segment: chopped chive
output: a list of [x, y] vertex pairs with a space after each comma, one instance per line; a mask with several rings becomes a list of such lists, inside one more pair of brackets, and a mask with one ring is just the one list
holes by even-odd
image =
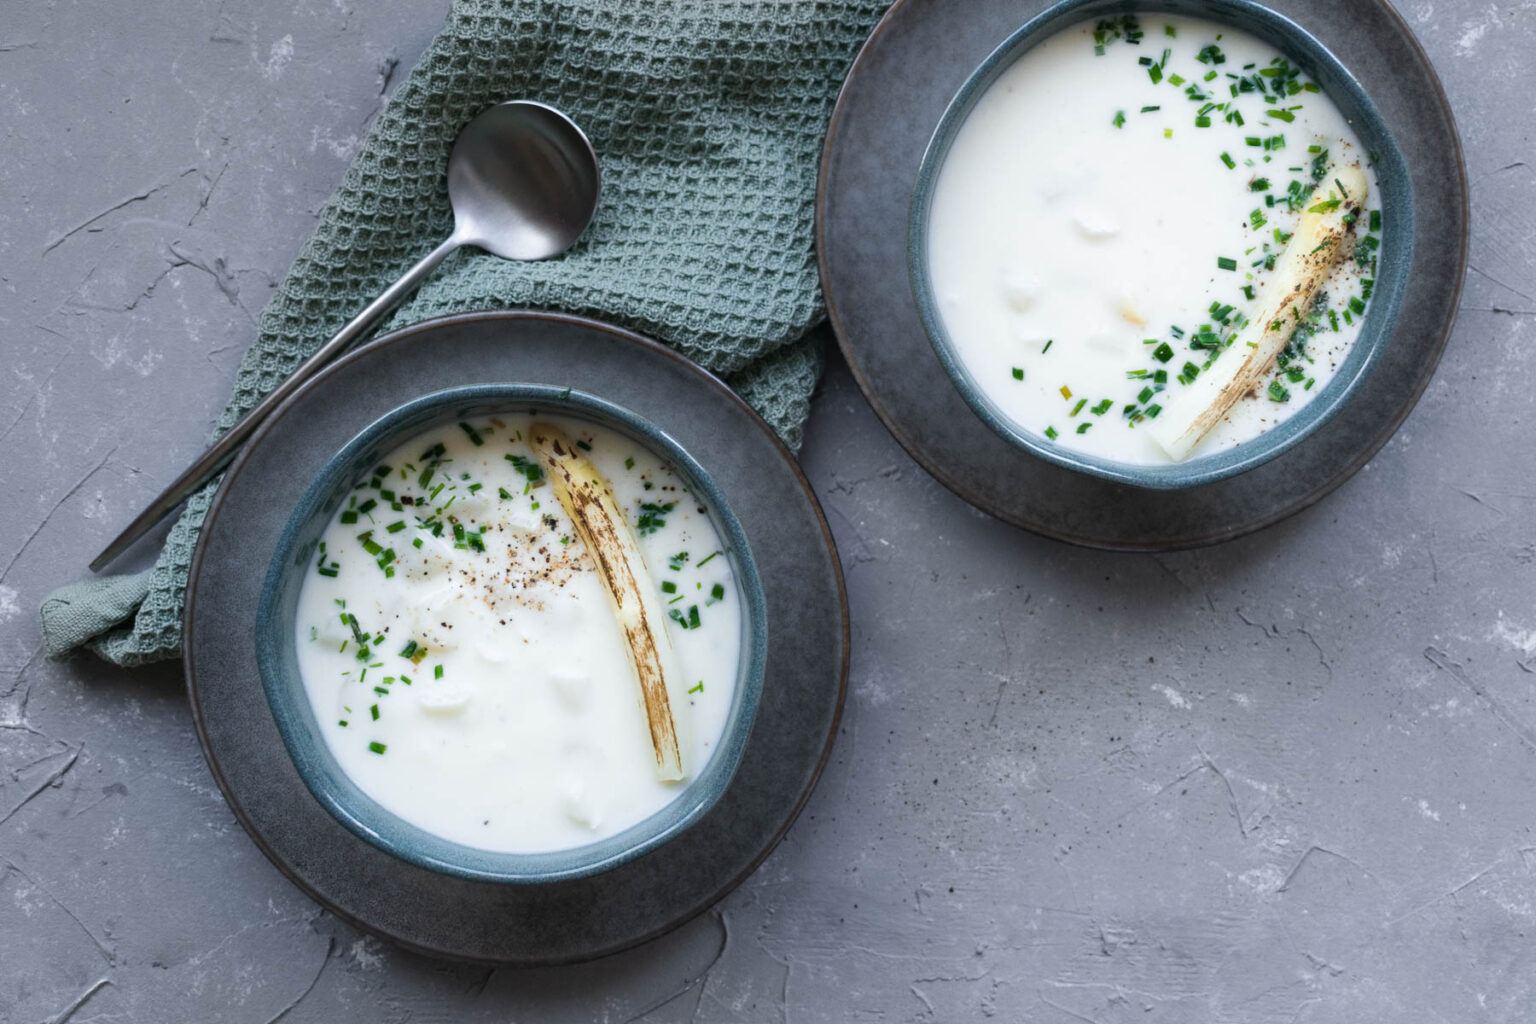
[[380, 716], [379, 707], [376, 703], [370, 706], [370, 712], [372, 720], [378, 720]]
[[1197, 53], [1196, 58], [1199, 62], [1209, 65], [1219, 65], [1226, 62], [1226, 57], [1218, 46], [1211, 44], [1203, 48]]
[[1371, 210], [1369, 216], [1369, 229], [1372, 233], [1381, 231], [1382, 217], [1381, 210]]
[[1161, 109], [1160, 105], [1150, 105], [1148, 106], [1143, 106], [1140, 111], [1142, 113], [1155, 112]]
[[1049, 339], [1045, 345], [1042, 350], [1042, 354], [1047, 353], [1054, 342], [1053, 339]]
[[1165, 342], [1159, 345], [1152, 353], [1153, 357], [1159, 361], [1166, 364], [1174, 357], [1174, 350]]
[[443, 678], [443, 666], [439, 664], [434, 667], [434, 678], [439, 679]]
[[1105, 399], [1093, 406], [1090, 410], [1093, 414], [1101, 416], [1113, 406], [1113, 401], [1110, 399]]
[[1229, 271], [1235, 271], [1237, 268], [1237, 263], [1235, 259], [1224, 257], [1218, 257], [1217, 262], [1218, 269]]
[[1075, 418], [1087, 403], [1087, 398], [1081, 398], [1076, 404], [1069, 415]]
[[629, 457], [625, 459], [624, 465], [626, 470], [633, 470], [635, 463], [634, 457]]
[[386, 752], [387, 746], [386, 744], [376, 741], [371, 741], [369, 744], [369, 750], [374, 753], [382, 755]]
[[665, 593], [671, 594], [677, 592], [677, 587], [676, 583], [670, 580], [665, 580], [660, 585], [660, 589]]
[[1045, 431], [1045, 435], [1048, 439], [1055, 440], [1060, 436], [1053, 426], [1048, 426]]
[[1013, 367], [1011, 373], [1014, 380], [1019, 381], [1024, 380], [1024, 370], [1020, 367]]
[[1124, 110], [1118, 110], [1111, 123], [1117, 128], [1122, 128], [1126, 120]]
[[671, 512], [676, 507], [677, 501], [664, 503], [650, 502], [643, 503], [639, 506], [640, 514], [636, 520], [635, 527], [638, 533], [643, 536], [653, 534], [666, 525], [665, 515]]
[[1080, 424], [1077, 428], [1076, 433], [1080, 435], [1086, 433], [1093, 425], [1092, 421], [1087, 421]]

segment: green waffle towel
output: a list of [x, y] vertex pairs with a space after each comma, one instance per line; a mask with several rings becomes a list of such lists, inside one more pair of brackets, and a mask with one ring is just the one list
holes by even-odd
[[[459, 128], [488, 104], [511, 98], [535, 98], [565, 111], [587, 132], [600, 156], [605, 190], [594, 221], [573, 251], [555, 260], [519, 265], [467, 249], [452, 257], [386, 325], [389, 329], [448, 313], [506, 307], [552, 308], [607, 319], [663, 341], [727, 380], [795, 448], [821, 364], [819, 341], [810, 334], [824, 316], [813, 249], [813, 198], [823, 132], [841, 79], [889, 0], [456, 0], [445, 27], [386, 106], [260, 322], [259, 336], [244, 359], [218, 429], [224, 430], [452, 228], [444, 178], [448, 153]], [[42, 634], [50, 657], [84, 646], [121, 666], [177, 657], [189, 561], [214, 488], [210, 485], [191, 499], [151, 571], [72, 584], [47, 597], [41, 609]]]

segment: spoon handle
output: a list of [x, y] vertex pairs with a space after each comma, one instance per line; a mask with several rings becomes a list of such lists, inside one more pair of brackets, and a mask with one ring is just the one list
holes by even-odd
[[91, 572], [99, 571], [151, 529], [190, 495], [226, 467], [242, 444], [270, 413], [311, 377], [374, 327], [408, 295], [451, 253], [463, 243], [456, 233], [445, 240], [412, 267], [307, 359], [288, 377], [223, 434], [144, 509], [90, 564]]

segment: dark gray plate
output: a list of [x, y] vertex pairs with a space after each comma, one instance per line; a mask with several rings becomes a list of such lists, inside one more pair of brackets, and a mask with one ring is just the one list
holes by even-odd
[[881, 419], [916, 461], [959, 496], [1001, 519], [1049, 536], [1090, 546], [1130, 550], [1156, 550], [1214, 543], [1250, 533], [1309, 506], [1343, 483], [1375, 454], [1407, 416], [1435, 370], [1454, 319], [1467, 260], [1468, 192], [1459, 139], [1440, 82], [1406, 24], [1384, 0], [1276, 0], [1268, 6], [1297, 22], [1337, 56], [1368, 93], [1407, 160], [1413, 185], [1415, 238], [1406, 294], [1395, 329], [1372, 372], [1333, 419], [1281, 457], [1238, 476], [1181, 491], [1150, 491], [1099, 479], [1046, 462], [1008, 443], [974, 414], [947, 377], [921, 325], [908, 274], [906, 225], [922, 154], [947, 104], [973, 70], [1017, 28], [1050, 5], [1044, 0], [897, 0], [857, 56], [832, 116], [822, 160], [817, 199], [817, 240], [822, 282], [832, 324], [859, 385]]
[[[429, 955], [499, 963], [548, 964], [577, 961], [615, 952], [661, 934], [702, 911], [749, 875], [783, 835], [814, 786], [830, 747], [844, 698], [848, 651], [847, 610], [839, 562], [819, 506], [792, 456], [758, 417], [720, 382], [670, 350], [626, 331], [584, 319], [543, 313], [511, 312], [464, 315], [417, 325], [374, 341], [329, 368], [285, 403], [253, 438], [227, 475], [208, 514], [193, 561], [186, 605], [185, 667], [197, 728], [211, 770], [237, 817], [272, 862], [318, 902], [360, 928]], [[600, 876], [540, 886], [518, 886], [457, 878], [408, 864], [357, 838], [314, 800], [288, 757], [265, 699], [254, 653], [254, 622], [263, 573], [279, 534], [304, 490], [332, 455], [377, 417], [422, 394], [453, 386], [498, 381], [536, 382], [584, 390], [626, 407], [666, 431], [707, 468], [741, 519], [767, 595], [769, 645], [759, 713], [736, 779], [714, 809], [684, 836]]]

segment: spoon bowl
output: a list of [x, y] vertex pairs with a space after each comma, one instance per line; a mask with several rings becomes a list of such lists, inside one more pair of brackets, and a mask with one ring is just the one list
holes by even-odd
[[563, 113], [534, 101], [512, 101], [494, 105], [466, 124], [455, 143], [447, 171], [448, 191], [455, 218], [454, 238], [461, 244], [474, 245], [504, 259], [539, 260], [558, 255], [570, 247], [588, 225], [596, 209], [600, 192], [600, 171], [597, 156], [585, 134]]

